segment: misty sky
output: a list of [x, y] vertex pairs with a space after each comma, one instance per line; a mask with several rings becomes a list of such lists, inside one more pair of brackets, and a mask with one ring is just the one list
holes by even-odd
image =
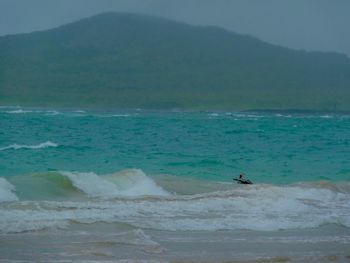
[[239, 33], [252, 35], [268, 42], [298, 49], [329, 51], [337, 51], [350, 55], [350, 0], [0, 0], [0, 35], [28, 32], [52, 28], [63, 24], [106, 11], [133, 12], [152, 14], [197, 25], [217, 25]]

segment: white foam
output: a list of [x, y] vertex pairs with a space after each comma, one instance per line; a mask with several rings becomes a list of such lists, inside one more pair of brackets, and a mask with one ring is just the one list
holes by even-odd
[[30, 110], [25, 110], [19, 109], [17, 110], [6, 111], [6, 113], [13, 114], [22, 114], [34, 112]]
[[61, 113], [60, 112], [56, 110], [30, 110], [26, 109], [26, 110], [19, 108], [20, 109], [16, 108], [14, 109], [5, 111], [6, 113], [11, 114], [19, 114], [36, 113], [42, 113], [47, 116], [57, 115]]
[[113, 182], [117, 186], [119, 191], [121, 195], [126, 196], [147, 196], [145, 195], [152, 196], [168, 196], [169, 193], [156, 184], [150, 177], [146, 176], [142, 170], [138, 169], [129, 169], [110, 175], [105, 178]]
[[283, 114], [275, 114], [275, 117], [279, 117], [288, 118], [292, 118], [292, 115], [288, 114], [287, 115]]
[[323, 118], [328, 119], [333, 118], [333, 116], [329, 115], [321, 115], [320, 118]]
[[129, 117], [132, 115], [128, 114], [113, 114], [112, 117]]
[[138, 114], [131, 114], [133, 115], [129, 114], [95, 114], [92, 116], [102, 118], [125, 118], [133, 116], [135, 116]]
[[53, 110], [51, 111], [46, 111], [45, 114], [47, 116], [53, 116], [58, 115], [61, 113], [59, 111]]
[[115, 194], [116, 190], [117, 190], [115, 185], [114, 184], [103, 179], [94, 173], [89, 173], [67, 172], [62, 172], [62, 174], [68, 177], [72, 182], [75, 187], [83, 192], [89, 196], [94, 197], [111, 197]]
[[68, 177], [76, 188], [82, 191], [89, 196], [93, 197], [110, 198], [124, 196], [132, 197], [147, 196], [165, 196], [169, 194], [155, 183], [152, 179], [148, 177], [139, 169], [130, 169], [115, 174], [104, 176], [99, 176], [94, 173], [62, 172], [62, 174]]
[[8, 182], [5, 178], [0, 178], [0, 202], [13, 201], [14, 201], [18, 200], [18, 197], [13, 193], [14, 189], [15, 189], [13, 185]]
[[56, 147], [59, 145], [55, 143], [50, 141], [48, 141], [35, 145], [29, 145], [13, 144], [0, 148], [0, 152], [1, 151], [12, 149], [16, 150], [21, 149], [39, 149], [51, 147]]
[[255, 119], [260, 118], [264, 118], [267, 116], [254, 114], [237, 113], [233, 113], [232, 116], [240, 118], [251, 118]]
[[69, 224], [69, 220], [66, 218], [73, 218], [72, 214], [68, 217], [68, 210], [63, 213], [53, 212], [42, 210], [43, 211], [33, 209], [31, 210], [27, 209], [23, 210], [15, 209], [17, 210], [13, 210], [1, 211], [0, 224], [0, 233], [18, 233], [32, 231], [36, 231], [45, 229], [60, 228], [66, 228]]
[[[63, 227], [71, 222], [86, 223], [105, 222], [110, 223], [115, 222], [126, 223], [138, 228], [146, 228], [175, 231], [208, 231], [242, 229], [266, 231], [285, 229], [299, 229], [316, 227], [326, 224], [336, 224], [350, 227], [350, 193], [344, 193], [322, 188], [308, 188], [296, 186], [285, 187], [269, 186], [248, 186], [246, 187], [237, 187], [229, 191], [224, 191], [186, 196], [169, 196], [161, 198], [143, 198], [134, 199], [116, 198], [112, 200], [108, 199], [96, 199], [80, 202], [21, 202], [1, 212], [0, 223], [0, 232], [26, 231], [51, 227]], [[96, 175], [81, 174], [81, 178], [70, 175], [73, 181], [82, 189], [98, 196], [109, 196], [111, 193], [103, 193], [99, 191], [120, 191], [115, 189], [111, 181], [102, 187], [98, 187], [101, 178]], [[86, 179], [89, 183], [84, 182], [84, 175]], [[94, 189], [93, 183], [97, 184]]]

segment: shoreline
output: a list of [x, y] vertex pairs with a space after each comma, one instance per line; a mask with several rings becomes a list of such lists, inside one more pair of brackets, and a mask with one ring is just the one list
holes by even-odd
[[212, 232], [202, 231], [165, 231], [141, 229], [136, 229], [127, 225], [115, 224], [98, 223], [94, 224], [77, 224], [68, 229], [2, 235], [2, 245], [0, 249], [0, 262], [42, 262], [169, 262], [315, 262], [346, 262], [350, 260], [350, 230], [337, 226], [325, 226], [318, 229], [310, 229], [266, 232], [238, 230], [234, 231], [216, 231]]

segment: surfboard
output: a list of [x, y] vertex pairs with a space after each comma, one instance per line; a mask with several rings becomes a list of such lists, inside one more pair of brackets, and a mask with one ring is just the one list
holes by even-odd
[[232, 179], [236, 181], [240, 184], [253, 184], [250, 180], [246, 179], [242, 180], [243, 179], [234, 179], [236, 178]]

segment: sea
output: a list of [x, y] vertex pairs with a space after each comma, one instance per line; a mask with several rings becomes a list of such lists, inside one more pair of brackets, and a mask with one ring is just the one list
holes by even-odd
[[[102, 110], [35, 108], [1, 106], [0, 111], [0, 262], [330, 262], [350, 262], [350, 114], [289, 111], [260, 111], [234, 112], [212, 111], [156, 111], [136, 109], [124, 110], [106, 109]], [[253, 185], [243, 185], [233, 181], [242, 173]]]

